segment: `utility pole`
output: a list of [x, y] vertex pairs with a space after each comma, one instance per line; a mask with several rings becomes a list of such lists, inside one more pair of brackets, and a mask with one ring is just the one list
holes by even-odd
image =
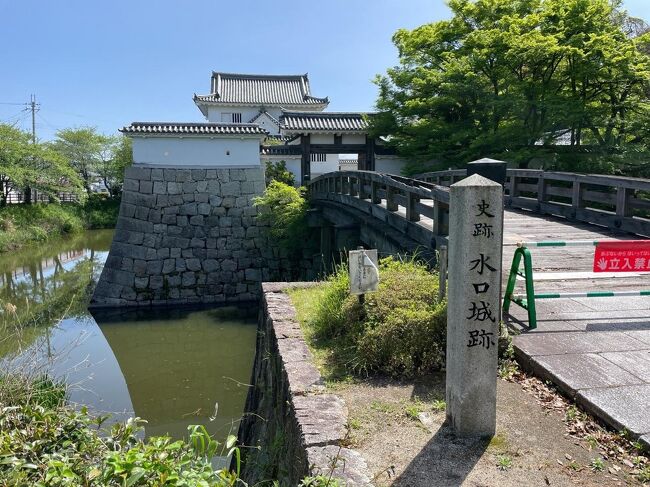
[[[32, 126], [32, 144], [35, 145], [36, 143], [36, 131], [35, 116], [37, 111], [40, 104], [36, 103], [36, 99], [34, 93], [31, 96], [30, 102], [25, 104], [28, 107], [27, 110], [31, 110]], [[24, 202], [28, 204], [32, 203], [32, 189], [28, 186], [25, 190]]]
[[35, 146], [36, 142], [36, 135], [35, 116], [37, 109], [37, 108], [41, 105], [36, 103], [36, 99], [34, 94], [32, 94], [30, 103], [28, 104], [31, 111], [32, 125], [32, 142]]

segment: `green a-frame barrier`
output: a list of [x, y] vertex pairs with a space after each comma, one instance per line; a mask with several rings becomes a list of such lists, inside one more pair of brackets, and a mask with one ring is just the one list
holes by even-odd
[[[535, 329], [537, 326], [533, 278], [532, 261], [530, 251], [524, 245], [516, 249], [514, 255], [505, 293], [502, 309], [504, 313], [508, 313], [511, 301], [512, 302], [527, 310], [528, 314], [529, 329]], [[521, 276], [525, 280], [526, 294], [526, 298], [514, 297], [513, 296], [517, 276]], [[520, 264], [523, 257], [524, 267], [523, 273], [520, 269]]]

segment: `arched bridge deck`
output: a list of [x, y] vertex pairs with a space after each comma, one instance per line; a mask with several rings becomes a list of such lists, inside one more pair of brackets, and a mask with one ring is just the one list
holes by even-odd
[[[513, 305], [508, 321], [523, 333], [513, 339], [519, 360], [542, 377], [553, 380], [567, 395], [575, 398], [581, 405], [617, 429], [626, 428], [650, 446], [650, 340], [650, 296], [537, 300], [538, 329], [530, 331], [525, 329], [526, 312]], [[505, 203], [503, 273], [505, 282], [517, 243], [550, 240], [622, 240], [650, 237], [650, 180], [620, 177], [547, 172], [532, 170], [508, 170], [508, 179], [504, 188]], [[415, 179], [363, 171], [342, 171], [321, 176], [308, 183], [309, 198], [313, 205], [352, 209], [358, 218], [370, 220], [390, 233], [398, 233], [414, 246], [432, 249], [443, 244], [454, 244], [447, 241], [449, 218], [449, 185], [465, 177], [464, 169], [424, 174]], [[594, 249], [589, 247], [557, 247], [532, 250], [536, 292], [615, 291], [650, 289], [650, 274], [646, 272], [612, 274], [591, 272]]]

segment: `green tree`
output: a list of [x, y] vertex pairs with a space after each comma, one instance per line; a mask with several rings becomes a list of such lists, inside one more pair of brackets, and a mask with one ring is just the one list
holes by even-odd
[[112, 139], [97, 132], [95, 127], [81, 127], [58, 130], [56, 134], [56, 139], [50, 144], [51, 148], [65, 158], [83, 182], [84, 188], [89, 195], [92, 191], [92, 186], [100, 177], [100, 172], [104, 161], [112, 158], [111, 154]]
[[[375, 80], [379, 86], [378, 115], [371, 120], [373, 133], [392, 135], [390, 142], [403, 155], [413, 161], [410, 171], [459, 165], [483, 156], [501, 157], [525, 166], [536, 157], [556, 166], [589, 148], [590, 157], [645, 148], [650, 108], [648, 101], [650, 62], [646, 49], [650, 38], [638, 22], [634, 22], [621, 10], [618, 2], [607, 0], [449, 0], [452, 19], [424, 25], [413, 30], [399, 30], [392, 38], [398, 49], [400, 64]], [[559, 135], [569, 142], [560, 152], [557, 142]]]
[[100, 158], [97, 165], [97, 174], [112, 197], [119, 197], [122, 190], [125, 169], [132, 164], [132, 146], [131, 139], [125, 136], [119, 136], [115, 137], [108, 137], [100, 153]]
[[267, 161], [265, 164], [265, 176], [266, 184], [269, 185], [273, 181], [278, 181], [291, 186], [295, 186], [295, 176], [286, 168], [286, 162], [283, 160], [277, 162]]
[[0, 123], [0, 205], [6, 205], [9, 194], [17, 189], [23, 191], [29, 187], [57, 201], [59, 192], [69, 192], [75, 194], [79, 197], [83, 197], [82, 183], [75, 172], [59, 154], [46, 145], [38, 143], [32, 144], [30, 134], [10, 125]]

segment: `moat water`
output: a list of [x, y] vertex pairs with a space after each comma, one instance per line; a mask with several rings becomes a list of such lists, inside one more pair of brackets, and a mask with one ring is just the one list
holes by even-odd
[[168, 434], [175, 438], [185, 438], [188, 425], [202, 424], [221, 442], [230, 433], [235, 434], [243, 411], [255, 350], [257, 310], [256, 306], [242, 307], [153, 309], [118, 309], [89, 313], [87, 307], [89, 296], [101, 272], [112, 238], [112, 230], [99, 230], [0, 255], [0, 366], [3, 371], [19, 371], [34, 375], [46, 374], [69, 384], [68, 401], [77, 406], [86, 405], [93, 414], [110, 414], [110, 421], [122, 421], [130, 417], [146, 419], [145, 434], [149, 436]]

